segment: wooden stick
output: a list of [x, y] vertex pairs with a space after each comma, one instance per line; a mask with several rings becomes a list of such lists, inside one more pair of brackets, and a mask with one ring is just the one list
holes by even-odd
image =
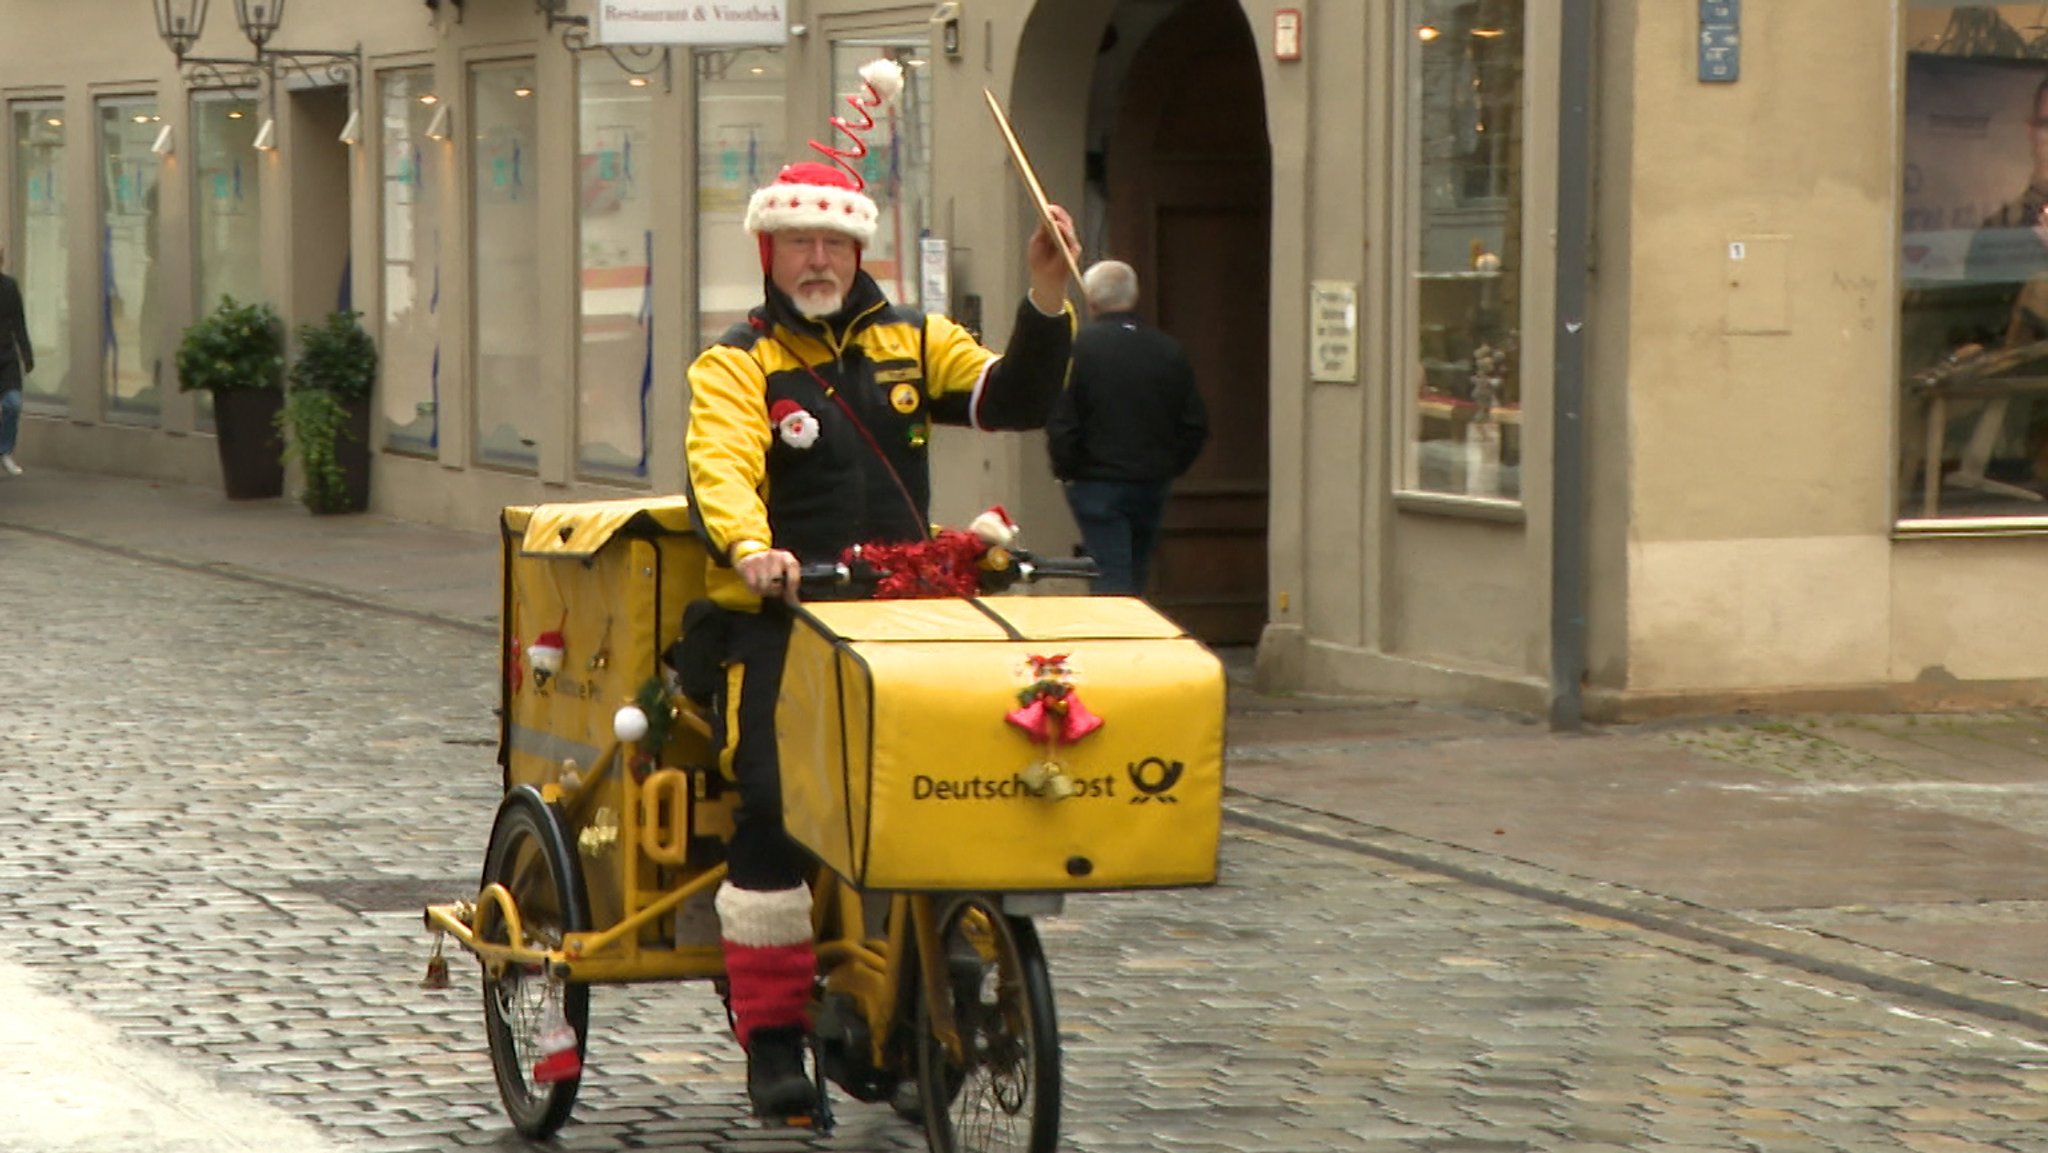
[[1082, 280], [1081, 272], [1074, 257], [1050, 211], [1051, 205], [1006, 115], [992, 91], [985, 87], [984, 96], [1014, 162], [1028, 189], [1040, 219], [1051, 238], [1061, 253], [1078, 289]]

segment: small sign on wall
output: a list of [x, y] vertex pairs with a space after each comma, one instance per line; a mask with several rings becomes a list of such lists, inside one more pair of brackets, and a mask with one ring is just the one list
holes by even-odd
[[1353, 282], [1317, 280], [1310, 283], [1310, 353], [1311, 379], [1318, 382], [1355, 383], [1357, 378], [1357, 287]]
[[1302, 58], [1303, 44], [1303, 17], [1301, 11], [1295, 8], [1284, 8], [1276, 11], [1274, 19], [1274, 54], [1276, 60], [1287, 62], [1298, 61]]
[[598, 44], [625, 45], [757, 45], [784, 44], [788, 38], [788, 17], [784, 0], [733, 0], [723, 3], [707, 3], [702, 0], [596, 0], [593, 41]]
[[1698, 81], [1706, 83], [1732, 83], [1740, 78], [1740, 0], [1699, 0], [1699, 40]]

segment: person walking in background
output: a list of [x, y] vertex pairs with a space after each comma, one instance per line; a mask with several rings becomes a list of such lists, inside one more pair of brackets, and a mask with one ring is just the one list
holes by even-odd
[[1171, 483], [1192, 465], [1207, 440], [1207, 414], [1187, 358], [1177, 340], [1140, 322], [1135, 312], [1139, 297], [1138, 277], [1129, 264], [1102, 260], [1083, 274], [1083, 290], [1091, 320], [1075, 338], [1069, 384], [1046, 427], [1052, 464], [1083, 537], [1083, 545], [1101, 572], [1091, 587], [1098, 594], [1143, 595]]
[[[23, 299], [17, 282], [0, 270], [0, 472], [10, 476], [20, 475], [23, 470], [12, 457], [17, 442], [22, 401], [23, 375], [34, 370], [34, 356], [26, 321]], [[0, 269], [5, 269], [5, 249], [0, 247]]]

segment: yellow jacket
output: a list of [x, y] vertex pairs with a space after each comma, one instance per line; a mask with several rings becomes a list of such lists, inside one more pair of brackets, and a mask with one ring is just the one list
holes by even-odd
[[997, 431], [1042, 428], [1065, 382], [1075, 323], [1071, 308], [1051, 317], [1022, 301], [1007, 349], [999, 357], [951, 319], [891, 305], [868, 275], [860, 273], [841, 313], [826, 322], [806, 321], [771, 285], [767, 302], [698, 357], [689, 370], [691, 401], [685, 448], [692, 513], [712, 559], [706, 588], [725, 607], [753, 610], [760, 604], [730, 567], [742, 557], [770, 548], [788, 549], [804, 563], [833, 562], [854, 543], [915, 541], [929, 534], [928, 433], [933, 422]]

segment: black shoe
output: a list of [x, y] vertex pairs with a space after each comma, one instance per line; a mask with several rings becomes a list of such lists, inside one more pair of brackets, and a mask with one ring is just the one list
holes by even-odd
[[800, 1028], [756, 1029], [752, 1034], [748, 1048], [748, 1090], [756, 1115], [764, 1117], [782, 1119], [810, 1115], [816, 1108], [817, 1090], [803, 1067], [804, 1033]]

